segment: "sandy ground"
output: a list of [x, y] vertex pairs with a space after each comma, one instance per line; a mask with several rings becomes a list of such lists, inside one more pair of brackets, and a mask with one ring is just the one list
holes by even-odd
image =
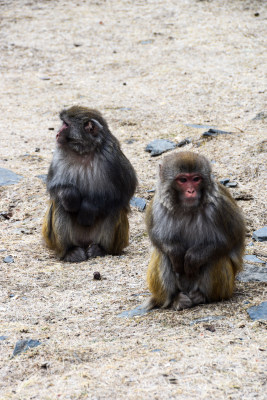
[[[160, 157], [152, 158], [144, 150], [147, 143], [157, 137], [178, 141], [190, 136], [194, 141], [186, 148], [202, 153], [212, 160], [214, 172], [218, 179], [228, 177], [239, 185], [231, 190], [234, 196], [251, 198], [237, 201], [243, 209], [248, 225], [247, 254], [257, 254], [262, 260], [267, 253], [265, 244], [255, 243], [250, 247], [252, 232], [266, 224], [264, 174], [266, 155], [266, 118], [254, 118], [265, 110], [266, 98], [266, 8], [263, 1], [236, 0], [200, 1], [195, 0], [119, 1], [48, 1], [0, 1], [0, 66], [1, 76], [0, 167], [8, 168], [24, 177], [17, 185], [0, 188], [0, 212], [10, 212], [10, 219], [1, 218], [0, 269], [0, 334], [8, 337], [0, 342], [0, 399], [264, 399], [266, 395], [266, 325], [261, 321], [252, 322], [245, 309], [266, 300], [266, 287], [260, 283], [237, 283], [235, 294], [230, 301], [202, 306], [181, 312], [156, 311], [140, 317], [128, 318], [119, 317], [120, 313], [140, 305], [149, 296], [145, 279], [151, 246], [145, 233], [144, 214], [133, 208], [130, 218], [131, 230], [130, 245], [122, 256], [93, 260], [76, 265], [60, 263], [43, 245], [41, 239], [41, 223], [48, 198], [44, 184], [37, 176], [47, 172], [55, 144], [55, 133], [59, 126], [58, 112], [64, 107], [76, 104], [98, 108], [106, 118], [113, 132], [120, 140], [123, 150], [136, 169], [139, 179], [137, 195], [149, 200], [151, 195], [146, 191], [154, 187], [157, 167]], [[185, 124], [203, 124], [234, 132], [205, 142], [197, 140], [205, 130], [190, 127]], [[37, 339], [41, 345], [11, 359], [16, 342], [21, 339]], [[191, 324], [193, 320], [209, 316], [222, 317], [209, 323]], [[99, 271], [104, 278], [100, 281], [93, 281], [93, 271]], [[1, 260], [10, 254], [14, 259], [14, 264], [6, 264]]]

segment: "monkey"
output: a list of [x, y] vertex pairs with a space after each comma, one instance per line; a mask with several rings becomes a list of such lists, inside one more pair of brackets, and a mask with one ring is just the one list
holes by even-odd
[[55, 251], [61, 260], [68, 262], [80, 262], [91, 258], [108, 254], [117, 255], [129, 244], [129, 229], [128, 214], [130, 209], [129, 202], [136, 189], [137, 183], [137, 177], [133, 167], [122, 151], [118, 140], [111, 132], [106, 121], [98, 110], [73, 105], [70, 109], [64, 109], [59, 113], [63, 124], [56, 136], [56, 146], [47, 176], [47, 189], [50, 195], [50, 199], [47, 211], [44, 218], [42, 233], [47, 246]]
[[212, 174], [210, 163], [204, 156], [191, 152], [178, 152], [165, 157], [160, 165], [156, 190], [146, 212], [146, 224], [149, 237], [153, 245], [153, 249], [147, 271], [147, 279], [148, 287], [152, 295], [144, 305], [147, 310], [157, 307], [174, 309], [179, 311], [200, 304], [229, 299], [233, 295], [235, 276], [242, 268], [245, 238], [245, 223], [242, 213], [232, 196], [224, 186], [216, 182]]

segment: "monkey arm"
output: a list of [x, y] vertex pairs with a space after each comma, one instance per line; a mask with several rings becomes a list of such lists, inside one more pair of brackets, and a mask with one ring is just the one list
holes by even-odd
[[81, 195], [78, 189], [75, 187], [71, 185], [59, 185], [49, 188], [49, 190], [51, 197], [58, 201], [63, 207], [67, 212], [76, 212], [79, 210], [81, 203]]
[[198, 274], [200, 268], [213, 261], [221, 257], [229, 255], [229, 251], [230, 251], [229, 247], [226, 242], [215, 242], [217, 243], [203, 244], [199, 245], [189, 248], [186, 252], [184, 259], [184, 270], [187, 275], [194, 275]]

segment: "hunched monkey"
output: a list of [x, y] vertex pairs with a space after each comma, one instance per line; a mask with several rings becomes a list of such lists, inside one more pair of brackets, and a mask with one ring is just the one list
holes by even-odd
[[47, 245], [57, 253], [66, 262], [80, 262], [92, 257], [108, 254], [120, 254], [128, 244], [129, 232], [128, 214], [129, 210], [129, 202], [137, 187], [137, 177], [131, 164], [121, 150], [118, 140], [112, 135], [106, 122], [99, 111], [79, 106], [74, 106], [61, 112], [62, 126], [56, 136], [57, 144], [49, 170], [47, 180], [47, 188], [50, 195], [49, 206], [44, 219], [42, 233]]

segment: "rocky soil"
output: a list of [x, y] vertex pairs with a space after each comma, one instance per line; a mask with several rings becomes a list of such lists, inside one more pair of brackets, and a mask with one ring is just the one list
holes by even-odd
[[[147, 299], [146, 270], [150, 253], [150, 244], [145, 230], [144, 213], [133, 207], [130, 217], [131, 234], [130, 245], [122, 256], [101, 258], [78, 264], [63, 264], [42, 244], [41, 225], [48, 197], [45, 186], [39, 175], [46, 175], [55, 145], [55, 135], [59, 125], [58, 113], [62, 108], [77, 104], [100, 109], [138, 173], [139, 185], [136, 195], [149, 201], [152, 195], [148, 190], [154, 188], [158, 162], [164, 156], [152, 157], [143, 149], [153, 139], [167, 139], [177, 143], [188, 137], [192, 140], [182, 148], [203, 154], [211, 160], [215, 176], [219, 179], [228, 178], [238, 186], [229, 189], [243, 209], [247, 223], [247, 254], [254, 255], [266, 263], [266, 243], [252, 241], [252, 232], [266, 225], [266, 3], [262, 0], [169, 0], [149, 1], [7, 0], [0, 2], [0, 70], [1, 74], [0, 167], [9, 169], [23, 177], [17, 184], [0, 187], [0, 375], [1, 399], [260, 399], [266, 397], [266, 321], [250, 319], [246, 309], [266, 301], [266, 284], [259, 282], [237, 282], [235, 293], [230, 301], [200, 306], [180, 312], [158, 310], [144, 315], [127, 317], [122, 312], [135, 309]], [[17, 341], [30, 339], [39, 345], [12, 357]], [[202, 140], [202, 135], [208, 128], [196, 126], [204, 125], [233, 133]], [[99, 271], [103, 279], [94, 281], [92, 274]], [[266, 264], [257, 264], [259, 268], [266, 268]]]

